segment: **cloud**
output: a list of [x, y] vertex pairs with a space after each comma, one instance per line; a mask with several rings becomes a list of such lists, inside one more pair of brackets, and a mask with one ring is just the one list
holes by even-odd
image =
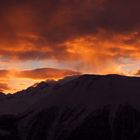
[[38, 68], [40, 69], [24, 70], [0, 70], [0, 92], [11, 93], [13, 93], [17, 91], [21, 90], [30, 86], [38, 82], [41, 82], [43, 80], [53, 79], [57, 80], [67, 76], [76, 75], [78, 75], [82, 73], [70, 70], [63, 69], [47, 68]]
[[11, 34], [18, 38], [18, 34], [29, 33], [34, 33], [44, 38], [49, 42], [63, 42], [64, 40], [68, 40], [80, 36], [89, 35], [95, 33], [100, 29], [104, 29], [113, 32], [127, 33], [139, 28], [140, 19], [139, 14], [140, 11], [139, 6], [140, 3], [139, 0], [117, 0], [119, 1], [111, 0], [73, 0], [69, 1], [61, 0], [56, 1], [54, 0], [51, 1], [47, 0], [43, 0], [37, 1], [31, 0], [27, 3], [26, 1], [18, 2], [15, 3], [14, 0], [9, 0], [1, 5], [2, 10], [1, 11], [3, 22], [8, 24], [3, 24], [4, 27], [9, 27], [3, 29], [8, 29], [9, 33], [8, 35], [7, 31], [5, 37]]
[[8, 85], [9, 84], [4, 83], [0, 83], [0, 92], [4, 92], [11, 89], [10, 88]]
[[139, 17], [140, 10], [139, 6], [140, 2], [139, 0], [79, 0], [72, 0], [68, 1], [64, 0], [38, 0], [26, 0], [22, 1], [8, 0], [6, 2], [2, 2], [0, 6], [0, 20], [1, 18], [0, 29], [1, 34], [0, 37], [0, 57], [1, 61], [18, 60], [22, 62], [29, 61], [30, 60], [34, 61], [43, 60], [56, 60], [60, 63], [67, 62], [67, 67], [70, 67], [75, 70], [79, 70], [83, 72], [89, 72], [108, 73], [113, 72], [118, 73], [124, 63], [125, 59], [140, 59], [140, 49], [139, 51], [140, 39], [140, 15]]
[[4, 78], [8, 77], [9, 73], [9, 71], [7, 70], [0, 70], [0, 79], [4, 77]]
[[140, 70], [136, 70], [138, 71], [134, 73], [134, 75], [139, 76], [140, 76]]
[[63, 70], [51, 68], [39, 68], [41, 69], [28, 70], [20, 71], [16, 72], [16, 75], [14, 76], [21, 78], [33, 79], [37, 79], [38, 81], [38, 79], [42, 80], [43, 78], [43, 80], [50, 79], [59, 79], [65, 77], [65, 76], [78, 75], [81, 73], [69, 70]]

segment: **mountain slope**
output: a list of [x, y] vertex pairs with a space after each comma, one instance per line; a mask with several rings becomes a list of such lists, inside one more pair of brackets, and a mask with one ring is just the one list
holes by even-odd
[[140, 140], [140, 78], [132, 77], [127, 77], [116, 75], [107, 75], [103, 76], [97, 75], [80, 75], [82, 76], [70, 77], [59, 81], [43, 82], [34, 87], [31, 87], [24, 91], [19, 92], [15, 94], [0, 101], [0, 139], [5, 140], [13, 139], [14, 140], [94, 140]]

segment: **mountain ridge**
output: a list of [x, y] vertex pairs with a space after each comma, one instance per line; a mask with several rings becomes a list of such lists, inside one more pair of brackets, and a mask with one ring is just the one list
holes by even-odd
[[140, 78], [136, 77], [131, 77], [116, 75], [91, 75], [81, 75], [74, 77], [69, 77], [63, 80], [43, 82], [34, 87], [29, 88], [21, 93], [17, 93], [6, 98], [4, 100], [0, 100], [0, 139], [5, 140], [11, 139], [16, 140], [53, 140], [51, 139], [60, 140], [92, 140], [90, 139], [99, 140], [127, 140], [139, 140], [140, 138], [140, 94]]

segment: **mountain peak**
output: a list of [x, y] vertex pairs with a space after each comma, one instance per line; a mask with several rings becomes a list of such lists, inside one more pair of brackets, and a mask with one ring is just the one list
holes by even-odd
[[140, 137], [139, 132], [140, 110], [139, 105], [140, 107], [140, 85], [140, 78], [136, 77], [129, 77], [117, 75], [91, 75], [87, 74], [83, 75], [69, 77], [56, 81], [45, 81], [28, 88], [26, 90], [22, 91], [10, 96], [6, 96], [3, 100], [0, 100], [0, 138], [4, 140], [10, 139], [17, 140], [23, 139], [24, 140], [50, 140], [55, 138], [55, 140], [78, 140], [76, 139], [85, 140], [89, 139], [100, 140], [123, 139], [124, 137], [128, 140], [136, 139]]

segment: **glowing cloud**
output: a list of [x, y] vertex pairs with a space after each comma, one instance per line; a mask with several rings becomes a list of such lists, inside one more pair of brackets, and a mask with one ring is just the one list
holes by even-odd
[[0, 92], [7, 92], [5, 93], [11, 92], [15, 92], [19, 90], [22, 90], [23, 88], [27, 88], [27, 87], [32, 85], [37, 82], [41, 82], [43, 80], [52, 79], [57, 80], [55, 79], [60, 79], [66, 76], [78, 75], [81, 73], [69, 70], [63, 70], [51, 68], [39, 68], [41, 69], [25, 70], [0, 70]]
[[[74, 71], [79, 71], [83, 73], [96, 73], [100, 74], [113, 73], [132, 75], [140, 65], [139, 58], [140, 60], [140, 15], [139, 17], [140, 9], [140, 0], [72, 0], [68, 1], [64, 0], [53, 1], [47, 0], [24, 0], [18, 1], [12, 0], [1, 2], [0, 7], [0, 61], [1, 66], [0, 69], [8, 69], [8, 71], [4, 71], [5, 78], [1, 79], [7, 83], [7, 72], [9, 73], [9, 69], [16, 69], [16, 72], [10, 70], [11, 75], [25, 79], [26, 75], [32, 79], [38, 79], [42, 78], [43, 70], [38, 70], [31, 72], [25, 69], [37, 69], [40, 67], [48, 67], [48, 63], [56, 68], [61, 68], [71, 69]], [[32, 75], [37, 71], [41, 71], [36, 76]], [[40, 61], [47, 62], [40, 65]], [[31, 61], [32, 65], [27, 66]], [[22, 72], [17, 73], [17, 69]], [[60, 76], [54, 74], [56, 78]], [[50, 77], [46, 73], [45, 76]], [[13, 85], [13, 87], [17, 87], [17, 85]], [[13, 81], [12, 77], [9, 78]], [[18, 66], [19, 62], [21, 66]], [[24, 82], [24, 84], [29, 82]]]

